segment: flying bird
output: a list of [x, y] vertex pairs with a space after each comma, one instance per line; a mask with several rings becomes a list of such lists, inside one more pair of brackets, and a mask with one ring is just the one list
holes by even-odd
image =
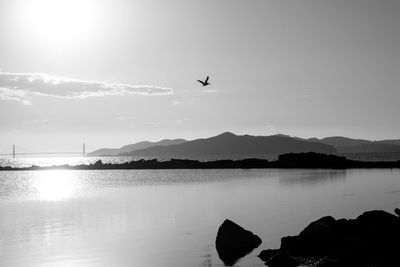
[[209, 82], [208, 84], [209, 76], [207, 76], [205, 81], [197, 80], [199, 82], [203, 85], [201, 86], [206, 86], [211, 84]]

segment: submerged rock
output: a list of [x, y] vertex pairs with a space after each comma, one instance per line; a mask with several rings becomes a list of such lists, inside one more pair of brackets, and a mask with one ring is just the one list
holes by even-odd
[[221, 226], [219, 227], [216, 239], [216, 248], [219, 256], [222, 261], [227, 265], [233, 265], [236, 261], [249, 253], [260, 245], [262, 241], [258, 236], [229, 220], [225, 220]]

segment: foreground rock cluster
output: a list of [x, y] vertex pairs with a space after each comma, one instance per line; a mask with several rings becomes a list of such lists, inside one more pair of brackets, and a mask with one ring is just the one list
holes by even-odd
[[[383, 267], [400, 266], [400, 210], [396, 208], [395, 213], [399, 216], [380, 210], [367, 211], [355, 219], [341, 219], [337, 220], [330, 216], [323, 217], [309, 224], [299, 235], [284, 237], [281, 240], [281, 245], [279, 249], [270, 249], [262, 251], [258, 256], [268, 267], [291, 267], [302, 266], [325, 267], [367, 267], [371, 266], [378, 267]], [[233, 265], [229, 262], [225, 262], [220, 253], [222, 244], [224, 246], [223, 250], [229, 250], [231, 259], [236, 251], [229, 249], [234, 245], [230, 243], [227, 247], [225, 242], [216, 246], [222, 260], [228, 265]], [[233, 237], [237, 235], [235, 228], [232, 228], [233, 232], [228, 233], [232, 236], [229, 242], [242, 242]], [[250, 252], [251, 250], [244, 254], [240, 253], [236, 254], [237, 259]]]

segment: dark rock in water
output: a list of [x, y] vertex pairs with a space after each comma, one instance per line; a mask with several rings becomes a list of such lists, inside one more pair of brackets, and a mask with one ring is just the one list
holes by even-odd
[[281, 249], [288, 252], [292, 255], [297, 255], [318, 256], [325, 255], [330, 251], [334, 250], [342, 245], [340, 238], [335, 228], [336, 224], [336, 220], [332, 217], [328, 216], [313, 222], [309, 225], [297, 236], [291, 237], [292, 236], [281, 238]]
[[262, 242], [260, 238], [256, 235], [233, 222], [229, 220], [225, 220], [219, 228], [216, 239], [216, 248], [219, 256], [222, 261], [227, 265], [233, 265], [237, 260], [246, 255], [259, 246]]
[[104, 165], [103, 164], [102, 160], [97, 160], [93, 165], [97, 167]]
[[273, 256], [278, 253], [279, 253], [279, 250], [277, 249], [269, 249], [261, 251], [259, 255], [258, 256], [261, 260], [265, 262], [267, 261]]
[[266, 263], [269, 267], [295, 267], [299, 265], [299, 262], [292, 257], [287, 254], [282, 252], [278, 252], [269, 259]]
[[[389, 266], [400, 266], [398, 256], [399, 251], [400, 229], [400, 218], [387, 212], [379, 210], [365, 212], [355, 219], [350, 220], [344, 219], [336, 220], [330, 216], [322, 218], [311, 223], [297, 236], [282, 237], [279, 252], [286, 253], [290, 256], [294, 256], [298, 260], [304, 262], [308, 259], [316, 258], [323, 259], [313, 266], [323, 267], [332, 266], [344, 267]], [[263, 260], [270, 266], [270, 262], [277, 254], [267, 260]]]

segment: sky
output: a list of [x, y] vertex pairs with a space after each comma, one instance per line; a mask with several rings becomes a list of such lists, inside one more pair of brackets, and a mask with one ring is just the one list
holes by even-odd
[[[279, 133], [302, 137], [346, 136], [356, 138], [376, 139], [400, 138], [400, 125], [398, 117], [400, 113], [400, 1], [341, 0], [329, 1], [305, 0], [297, 1], [167, 0], [0, 0], [0, 152], [11, 151], [12, 144], [34, 151], [78, 150], [85, 141], [88, 151], [103, 147], [116, 147], [144, 140], [156, 141], [166, 138], [180, 138], [191, 139], [213, 136], [228, 130], [237, 134], [268, 135]], [[196, 80], [204, 80], [209, 74], [211, 85], [203, 88]]]

